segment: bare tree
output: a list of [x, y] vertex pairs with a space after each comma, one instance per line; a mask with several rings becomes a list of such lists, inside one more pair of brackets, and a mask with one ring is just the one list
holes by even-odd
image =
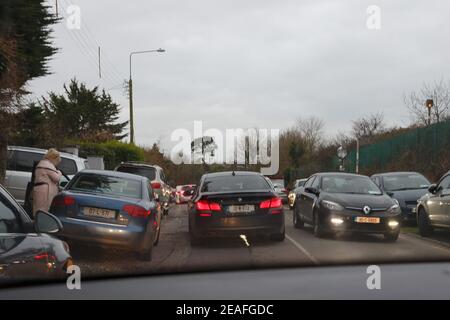
[[352, 121], [352, 135], [356, 138], [360, 140], [369, 140], [376, 135], [384, 132], [386, 127], [385, 124], [384, 117], [383, 113], [378, 112], [365, 117], [362, 117], [356, 120]]
[[434, 105], [431, 110], [431, 123], [438, 123], [447, 119], [450, 117], [450, 82], [445, 82], [442, 78], [440, 81], [436, 81], [432, 83], [424, 83], [421, 89], [417, 91], [413, 91], [409, 94], [404, 96], [404, 103], [410, 112], [414, 120], [414, 123], [421, 126], [428, 124], [428, 110], [425, 105], [427, 99], [433, 99]]
[[317, 150], [319, 146], [323, 143], [324, 139], [324, 123], [322, 119], [313, 116], [308, 118], [301, 118], [297, 119], [296, 126], [295, 126], [299, 131], [305, 143], [305, 146], [309, 152], [313, 152]]

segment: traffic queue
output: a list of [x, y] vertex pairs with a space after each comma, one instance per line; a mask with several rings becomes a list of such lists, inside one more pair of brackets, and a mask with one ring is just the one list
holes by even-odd
[[[172, 204], [186, 204], [191, 245], [198, 246], [212, 237], [225, 239], [242, 236], [261, 236], [276, 241], [284, 241], [286, 228], [285, 215], [285, 202], [292, 211], [292, 226], [302, 229], [307, 224], [312, 225], [312, 233], [318, 238], [344, 233], [359, 233], [382, 234], [388, 243], [398, 240], [402, 224], [417, 224], [421, 236], [430, 236], [435, 228], [450, 228], [450, 171], [435, 184], [431, 184], [422, 174], [415, 172], [396, 172], [375, 174], [370, 177], [357, 174], [339, 172], [317, 173], [294, 182], [294, 187], [288, 194], [283, 180], [266, 177], [259, 173], [246, 171], [229, 171], [204, 174], [198, 182], [173, 188], [169, 185], [163, 169], [156, 165], [132, 162], [119, 164], [113, 171], [88, 169], [88, 164], [84, 159], [52, 149], [45, 151], [37, 149], [9, 147], [6, 185], [0, 187], [0, 236], [7, 245], [0, 253], [0, 269], [3, 275], [26, 272], [31, 276], [38, 275], [61, 276], [74, 263], [69, 249], [79, 243], [131, 251], [142, 261], [151, 261], [154, 248], [159, 243], [163, 217], [168, 215]], [[23, 265], [14, 264], [18, 256], [23, 257]], [[69, 170], [70, 176], [63, 170]]]

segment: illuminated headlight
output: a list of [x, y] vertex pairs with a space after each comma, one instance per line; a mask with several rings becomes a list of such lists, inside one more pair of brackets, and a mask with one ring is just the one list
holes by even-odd
[[388, 226], [391, 228], [397, 228], [399, 226], [399, 222], [397, 221], [389, 221]]
[[388, 213], [394, 214], [401, 213], [401, 210], [399, 205], [398, 202], [392, 206], [388, 209]]
[[335, 218], [331, 218], [331, 223], [335, 225], [340, 225], [345, 222], [344, 221], [342, 218], [333, 217]]
[[344, 210], [343, 206], [342, 206], [339, 204], [331, 201], [323, 200], [321, 203], [324, 207], [330, 210], [336, 211], [340, 211]]

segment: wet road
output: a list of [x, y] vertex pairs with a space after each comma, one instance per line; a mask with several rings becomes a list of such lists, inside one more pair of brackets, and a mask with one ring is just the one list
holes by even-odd
[[[293, 228], [291, 211], [286, 210], [286, 240], [282, 242], [275, 242], [262, 238], [248, 238], [246, 242], [238, 237], [229, 239], [211, 240], [200, 246], [191, 247], [189, 239], [187, 213], [186, 206], [173, 206], [169, 214], [163, 221], [159, 244], [154, 249], [152, 262], [139, 261], [134, 254], [110, 249], [102, 249], [89, 246], [72, 246], [72, 253], [76, 264], [80, 266], [83, 276], [98, 276], [120, 274], [140, 274], [213, 270], [258, 268], [288, 266], [334, 264], [367, 264], [387, 262], [422, 261], [450, 261], [450, 246], [431, 240], [423, 240], [419, 236], [411, 234], [402, 234], [396, 243], [388, 243], [380, 235], [360, 235], [319, 239], [314, 237], [310, 227], [301, 230]], [[450, 233], [446, 236], [450, 239]]]

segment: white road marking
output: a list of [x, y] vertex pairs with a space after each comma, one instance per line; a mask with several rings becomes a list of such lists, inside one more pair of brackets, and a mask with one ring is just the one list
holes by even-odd
[[311, 254], [301, 245], [296, 241], [292, 238], [290, 236], [286, 235], [286, 238], [290, 241], [291, 241], [293, 245], [309, 258], [313, 263], [318, 265], [320, 264], [318, 260]]

